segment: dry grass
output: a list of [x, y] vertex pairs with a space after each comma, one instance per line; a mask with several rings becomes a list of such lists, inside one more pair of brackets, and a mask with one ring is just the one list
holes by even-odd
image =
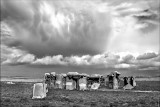
[[[53, 90], [49, 90], [49, 92], [46, 98], [41, 100], [32, 100], [32, 89], [33, 83], [23, 84], [25, 83], [9, 84], [1, 83], [1, 107], [158, 107], [160, 96], [160, 92], [146, 93], [140, 93], [128, 91], [101, 91], [80, 91], [72, 90], [74, 91], [64, 90], [57, 90], [59, 89]], [[142, 81], [140, 82], [136, 82], [138, 83], [138, 87], [134, 89], [143, 90], [147, 90], [160, 91], [159, 88], [159, 82], [151, 81], [150, 82], [146, 81]], [[143, 87], [147, 87], [148, 88], [143, 88]]]

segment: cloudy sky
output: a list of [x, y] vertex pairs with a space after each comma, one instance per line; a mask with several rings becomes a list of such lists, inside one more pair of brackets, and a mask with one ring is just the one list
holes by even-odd
[[121, 72], [125, 75], [158, 75], [160, 66], [159, 33], [159, 0], [137, 0], [139, 1], [131, 0], [92, 0], [1, 0], [1, 68], [1, 72], [2, 76], [32, 76], [34, 77], [43, 75], [43, 73], [48, 72], [66, 73], [67, 72], [84, 72], [90, 74], [95, 73], [106, 74], [112, 71], [117, 70]]

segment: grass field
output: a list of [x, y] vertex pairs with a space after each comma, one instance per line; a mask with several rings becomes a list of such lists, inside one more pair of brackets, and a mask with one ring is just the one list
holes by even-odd
[[160, 86], [159, 81], [141, 81], [137, 82], [138, 86], [133, 90], [146, 90], [159, 91], [159, 92], [141, 92], [123, 91], [80, 91], [72, 90], [74, 91], [56, 89], [54, 90], [49, 90], [45, 99], [37, 100], [32, 100], [32, 89], [33, 83], [26, 83], [6, 84], [2, 82], [1, 83], [1, 107], [159, 107], [160, 104]]

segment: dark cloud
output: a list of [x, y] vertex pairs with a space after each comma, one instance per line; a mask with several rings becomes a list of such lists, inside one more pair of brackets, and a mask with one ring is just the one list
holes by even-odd
[[[69, 4], [69, 6], [67, 1], [62, 6], [61, 2], [56, 2], [37, 1], [36, 5], [34, 1], [28, 1], [22, 0], [21, 2], [8, 0], [7, 1], [3, 0], [1, 6], [2, 4], [2, 16], [4, 16], [1, 20], [10, 27], [14, 32], [12, 33], [18, 41], [23, 48], [39, 57], [45, 56], [46, 54], [51, 55], [61, 54], [65, 55], [78, 54], [97, 54], [105, 51], [106, 46], [109, 33], [110, 33], [110, 29], [109, 22], [110, 24], [110, 19], [108, 14], [100, 14], [97, 10], [93, 10], [87, 7], [84, 9], [78, 6], [76, 11], [74, 5]], [[76, 4], [81, 3], [77, 1], [72, 3]], [[12, 43], [13, 46], [17, 45], [17, 40], [16, 43]], [[90, 7], [94, 9], [94, 6]]]
[[[2, 20], [7, 20], [7, 19], [16, 21], [18, 24], [18, 22], [22, 22], [22, 23], [27, 21], [29, 22], [32, 18], [33, 13], [32, 10], [31, 3], [29, 0], [28, 2], [24, 0], [21, 1], [17, 0], [14, 1], [10, 0], [2, 0], [1, 3]], [[25, 8], [27, 9], [24, 9]]]
[[[32, 54], [35, 54], [38, 58], [49, 55], [51, 56], [60, 54], [65, 56], [90, 54], [91, 55], [102, 53], [110, 49], [109, 44], [113, 43], [111, 38], [115, 36], [115, 31], [120, 37], [122, 33], [116, 32], [120, 30], [119, 29], [123, 31], [123, 28], [126, 28], [126, 25], [129, 26], [135, 30], [135, 28], [144, 32], [150, 32], [155, 29], [156, 29], [159, 17], [159, 10], [157, 10], [159, 6], [151, 1], [141, 1], [137, 2], [129, 1], [107, 1], [108, 2], [100, 1], [53, 1], [41, 0], [37, 1], [29, 0], [14, 0], [16, 1], [8, 0], [2, 0], [1, 7], [1, 22], [5, 23], [9, 28], [12, 32], [10, 35], [14, 36], [14, 39], [10, 41], [8, 39], [7, 44], [9, 46], [20, 47], [25, 50]], [[130, 30], [130, 27], [127, 27], [126, 31]]]
[[121, 63], [124, 63], [129, 64], [133, 62], [131, 61], [135, 60], [135, 57], [133, 55], [129, 54], [129, 55], [124, 56], [122, 59]]

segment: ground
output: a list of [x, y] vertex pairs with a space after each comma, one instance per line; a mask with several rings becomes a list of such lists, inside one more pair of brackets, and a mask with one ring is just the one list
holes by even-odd
[[8, 84], [1, 82], [1, 107], [159, 107], [160, 105], [160, 86], [159, 81], [141, 81], [136, 83], [138, 86], [134, 89], [132, 90], [142, 90], [142, 91], [146, 90], [155, 91], [153, 92], [135, 92], [127, 90], [125, 91], [81, 91], [71, 90], [73, 91], [66, 90], [54, 89], [50, 89], [45, 99], [37, 100], [32, 100], [32, 87], [34, 83], [24, 83]]

